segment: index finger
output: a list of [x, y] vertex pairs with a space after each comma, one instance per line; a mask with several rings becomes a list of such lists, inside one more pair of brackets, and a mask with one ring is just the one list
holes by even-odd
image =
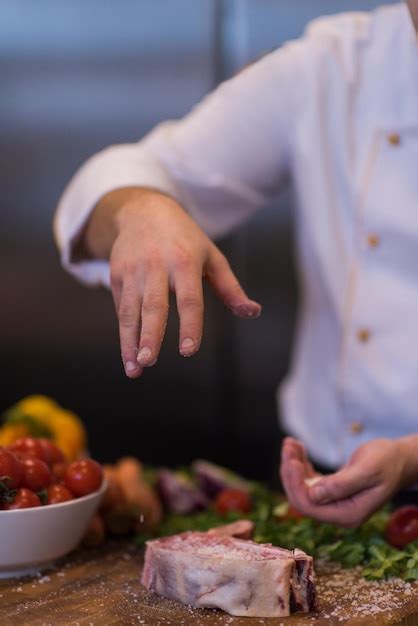
[[205, 267], [205, 276], [218, 296], [231, 311], [240, 318], [258, 318], [261, 313], [261, 304], [249, 299], [232, 270], [227, 260], [221, 252], [215, 248], [212, 252], [210, 257]]
[[282, 464], [286, 464], [292, 459], [297, 459], [304, 464], [305, 471], [308, 478], [319, 477], [319, 473], [315, 471], [307, 456], [305, 448], [302, 442], [292, 437], [287, 436], [283, 441], [281, 453], [281, 458]]

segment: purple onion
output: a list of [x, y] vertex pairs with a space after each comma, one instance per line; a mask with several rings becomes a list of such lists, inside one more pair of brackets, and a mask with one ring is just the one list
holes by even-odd
[[207, 497], [200, 488], [196, 486], [186, 477], [182, 474], [164, 468], [158, 471], [157, 478], [157, 488], [165, 508], [171, 513], [178, 514], [187, 514], [207, 509], [210, 503]]
[[227, 488], [236, 488], [248, 492], [250, 489], [250, 484], [246, 481], [231, 471], [210, 462], [203, 460], [197, 460], [192, 463], [192, 471], [196, 479], [197, 483], [204, 493], [210, 498], [214, 498], [218, 493]]

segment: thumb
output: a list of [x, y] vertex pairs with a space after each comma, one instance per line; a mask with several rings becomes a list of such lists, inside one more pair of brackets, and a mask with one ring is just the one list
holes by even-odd
[[239, 317], [246, 318], [258, 318], [261, 312], [261, 306], [256, 302], [248, 298], [233, 272], [227, 260], [221, 252], [214, 246], [205, 268], [205, 274], [207, 279], [218, 296], [233, 313]]
[[322, 478], [309, 488], [309, 497], [311, 502], [318, 505], [345, 499], [350, 497], [371, 486], [370, 476], [364, 470], [361, 464], [347, 466], [334, 474]]

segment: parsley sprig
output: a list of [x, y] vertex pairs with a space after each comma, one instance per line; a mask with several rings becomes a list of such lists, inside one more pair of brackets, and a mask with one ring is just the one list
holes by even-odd
[[[250, 514], [230, 513], [225, 516], [219, 516], [212, 508], [206, 511], [190, 515], [167, 515], [158, 531], [158, 536], [165, 536], [190, 530], [205, 531], [217, 526], [245, 518], [255, 522], [255, 541], [263, 543], [268, 543], [290, 549], [299, 548], [316, 558], [337, 562], [344, 568], [362, 567], [363, 576], [371, 581], [397, 577], [410, 581], [418, 580], [418, 541], [410, 544], [402, 550], [396, 549], [385, 542], [383, 532], [390, 514], [389, 510], [386, 506], [357, 529], [345, 529], [329, 524], [321, 523], [309, 518], [299, 520], [279, 519], [276, 514], [286, 507], [286, 502], [280, 499], [267, 488], [258, 483], [252, 483], [252, 493], [253, 509]], [[142, 546], [150, 536], [141, 535], [136, 538], [137, 545]]]

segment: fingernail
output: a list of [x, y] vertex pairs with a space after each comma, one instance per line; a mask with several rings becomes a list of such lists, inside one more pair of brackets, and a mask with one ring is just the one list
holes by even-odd
[[239, 316], [245, 318], [250, 318], [254, 319], [259, 317], [261, 313], [261, 307], [258, 305], [242, 304], [234, 307], [234, 312]]
[[315, 477], [305, 479], [305, 484], [309, 487], [311, 487], [317, 483], [321, 479], [320, 475]]
[[126, 373], [130, 373], [137, 369], [137, 364], [136, 364], [131, 361], [127, 361], [125, 364], [125, 369]]
[[138, 355], [137, 359], [138, 363], [142, 365], [146, 365], [150, 364], [149, 361], [151, 357], [151, 352], [150, 348], [146, 347], [145, 347], [143, 348], [142, 348]]
[[193, 350], [195, 346], [195, 341], [191, 338], [187, 338], [182, 342], [181, 346], [180, 351], [183, 356], [185, 356]]
[[325, 488], [321, 485], [316, 485], [310, 489], [310, 495], [312, 500], [319, 504], [320, 503], [324, 502], [326, 499], [326, 492]]

